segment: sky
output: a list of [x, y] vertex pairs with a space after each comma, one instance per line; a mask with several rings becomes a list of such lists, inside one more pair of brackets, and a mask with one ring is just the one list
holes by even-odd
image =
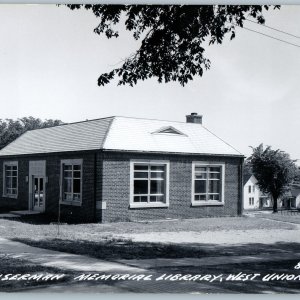
[[[257, 146], [262, 143], [288, 152], [293, 159], [300, 159], [300, 140], [299, 136], [300, 124], [300, 40], [252, 23], [244, 24], [247, 27], [299, 45], [298, 48], [241, 28], [237, 30], [236, 38], [231, 42], [227, 37], [222, 45], [214, 45], [206, 48], [206, 56], [212, 61], [211, 69], [195, 79], [184, 87], [176, 83], [160, 84], [154, 79], [140, 82], [134, 87], [118, 86], [116, 81], [102, 87], [98, 87], [97, 80], [100, 74], [120, 65], [120, 61], [135, 51], [138, 45], [124, 28], [120, 27], [120, 38], [107, 40], [104, 36], [96, 35], [92, 30], [99, 24], [97, 19], [89, 10], [72, 11], [63, 6], [49, 5], [4, 5], [0, 6], [0, 100], [1, 104], [0, 119], [32, 116], [44, 119], [59, 119], [65, 122], [72, 122], [115, 115], [178, 121], [185, 121], [185, 115], [195, 112], [203, 115], [203, 125], [247, 156], [252, 152], [250, 146]], [[283, 6], [280, 10], [265, 12], [266, 25], [300, 36], [300, 6]]]

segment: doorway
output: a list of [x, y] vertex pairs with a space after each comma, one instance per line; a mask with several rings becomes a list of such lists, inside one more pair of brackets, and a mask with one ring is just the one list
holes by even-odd
[[29, 164], [29, 174], [28, 178], [29, 190], [29, 202], [28, 204], [29, 210], [39, 212], [44, 212], [46, 207], [46, 184], [47, 180], [46, 173], [46, 161], [30, 161]]
[[32, 192], [33, 190], [32, 196], [33, 194], [32, 201], [32, 207], [34, 211], [38, 211], [42, 212], [44, 211], [45, 197], [45, 181], [44, 177], [41, 177], [33, 176], [32, 183], [33, 183]]

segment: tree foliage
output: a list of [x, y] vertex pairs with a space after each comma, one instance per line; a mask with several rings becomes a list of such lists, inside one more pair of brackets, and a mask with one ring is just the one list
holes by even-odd
[[260, 144], [257, 148], [252, 148], [253, 152], [251, 156], [247, 159], [247, 163], [251, 168], [253, 174], [256, 178], [258, 182], [257, 183], [261, 191], [272, 196], [273, 200], [273, 211], [277, 213], [277, 199], [285, 194], [289, 189], [289, 185], [293, 182], [296, 175], [297, 169], [295, 163], [286, 152], [279, 150], [272, 150], [270, 146], [267, 146], [264, 150], [263, 144]]
[[[140, 46], [135, 53], [125, 59], [121, 66], [101, 75], [98, 80], [98, 86], [107, 85], [115, 77], [119, 78], [118, 85], [128, 84], [132, 87], [137, 81], [155, 77], [160, 82], [178, 81], [183, 86], [196, 76], [202, 76], [204, 71], [209, 69], [211, 62], [205, 56], [204, 44], [221, 44], [226, 35], [230, 35], [230, 40], [236, 36], [236, 26], [242, 27], [246, 18], [250, 18], [258, 23], [262, 24], [266, 21], [262, 12], [269, 9], [269, 5], [204, 5], [200, 6], [188, 5], [83, 5], [76, 4], [67, 6], [72, 10], [84, 8], [93, 12], [96, 17], [100, 19], [100, 24], [93, 30], [97, 34], [104, 34], [108, 38], [119, 37], [119, 31], [115, 28], [118, 23], [124, 22], [126, 30], [130, 31], [135, 39], [141, 41]], [[274, 8], [281, 8], [277, 4]]]
[[62, 121], [58, 120], [47, 119], [43, 121], [41, 119], [30, 116], [31, 117], [24, 117], [20, 119], [15, 120], [11, 119], [6, 119], [4, 120], [0, 119], [0, 149], [1, 149], [13, 141], [28, 130], [30, 130], [49, 127], [56, 126], [62, 123]]

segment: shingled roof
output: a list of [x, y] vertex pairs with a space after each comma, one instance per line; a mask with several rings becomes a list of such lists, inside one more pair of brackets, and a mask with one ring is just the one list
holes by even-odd
[[13, 142], [8, 145], [0, 151], [0, 156], [5, 156], [77, 151], [94, 150], [127, 151], [150, 152], [203, 154], [214, 155], [243, 156], [242, 154], [200, 124], [134, 118], [124, 117], [110, 117], [106, 118], [61, 125], [49, 128], [28, 131]]

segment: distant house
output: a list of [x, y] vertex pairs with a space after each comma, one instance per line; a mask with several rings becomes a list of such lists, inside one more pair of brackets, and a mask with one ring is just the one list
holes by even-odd
[[244, 209], [248, 210], [249, 209], [260, 209], [272, 207], [272, 202], [270, 196], [266, 195], [260, 191], [259, 187], [257, 185], [257, 180], [254, 175], [250, 174], [244, 174], [244, 186], [243, 190], [244, 196]]
[[28, 131], [0, 151], [0, 207], [13, 210], [26, 210], [40, 212], [56, 216], [60, 210], [61, 220], [69, 220], [73, 222], [106, 222], [174, 218], [196, 218], [210, 216], [236, 216], [242, 213], [242, 173], [243, 155], [205, 128], [202, 124], [202, 116], [193, 113], [187, 116], [187, 122], [178, 122], [122, 117], [113, 117], [61, 125], [49, 128]]
[[281, 203], [281, 207], [284, 209], [299, 209], [300, 211], [300, 186], [298, 185], [292, 185], [290, 190], [286, 195], [286, 196], [282, 198]]

